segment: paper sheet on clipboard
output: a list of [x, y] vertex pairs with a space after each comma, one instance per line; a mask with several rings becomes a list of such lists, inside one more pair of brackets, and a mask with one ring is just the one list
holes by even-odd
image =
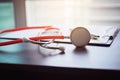
[[[97, 45], [110, 46], [112, 43], [114, 39], [117, 35], [119, 31], [119, 27], [117, 26], [101, 26], [95, 27], [94, 25], [94, 28], [96, 28], [97, 28], [97, 29], [93, 31], [91, 30], [90, 29], [93, 29], [93, 28], [89, 28], [89, 29], [89, 31], [93, 34], [99, 35], [100, 36], [97, 40], [91, 39], [89, 43], [91, 45]], [[92, 27], [92, 26], [91, 25], [91, 27]], [[98, 28], [98, 27], [99, 27], [100, 28]]]

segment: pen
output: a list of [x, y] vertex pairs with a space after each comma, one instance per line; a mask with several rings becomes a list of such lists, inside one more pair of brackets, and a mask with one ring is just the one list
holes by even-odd
[[99, 35], [91, 34], [91, 39], [95, 40], [99, 40], [98, 39], [100, 36]]

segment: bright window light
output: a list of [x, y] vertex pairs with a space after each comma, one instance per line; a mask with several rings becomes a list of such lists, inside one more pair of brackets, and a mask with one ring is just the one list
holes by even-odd
[[67, 29], [76, 27], [80, 26], [93, 25], [97, 25], [112, 26], [119, 25], [120, 21], [120, 1], [118, 0], [84, 0], [25, 0], [26, 6], [26, 10], [27, 24], [28, 26], [32, 26], [39, 25], [39, 26], [44, 25], [48, 25], [56, 27], [63, 29]]
[[87, 24], [88, 24], [89, 13], [88, 11], [87, 4], [91, 1], [89, 0], [26, 0], [26, 10], [27, 20], [27, 24], [28, 26], [37, 25], [49, 25], [61, 28], [71, 28], [77, 26], [81, 26]]

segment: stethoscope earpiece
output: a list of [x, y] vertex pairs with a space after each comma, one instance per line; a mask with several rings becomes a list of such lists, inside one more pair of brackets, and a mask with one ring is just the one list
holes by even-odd
[[74, 29], [73, 29], [70, 35], [70, 37], [72, 44], [76, 46], [77, 47], [82, 47], [88, 44], [90, 40], [91, 37], [89, 32], [86, 28], [82, 27], [78, 27]]

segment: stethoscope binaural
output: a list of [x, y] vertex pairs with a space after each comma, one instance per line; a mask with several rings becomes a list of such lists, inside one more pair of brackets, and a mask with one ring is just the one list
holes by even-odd
[[[4, 46], [8, 45], [13, 44], [24, 42], [30, 42], [36, 44], [38, 44], [43, 47], [50, 49], [58, 49], [62, 51], [64, 51], [64, 47], [53, 47], [47, 46], [47, 44], [54, 43], [54, 39], [61, 39], [68, 38], [68, 36], [60, 35], [52, 35], [50, 36], [41, 36], [26, 38], [6, 38], [0, 37], [0, 39], [11, 39], [11, 41], [4, 42], [0, 42], [0, 46]], [[69, 37], [73, 45], [75, 45], [77, 47], [82, 47], [88, 44], [91, 38], [90, 32], [85, 28], [83, 27], [78, 27], [74, 28], [71, 32], [71, 33]], [[21, 30], [30, 29], [43, 28], [47, 30], [53, 29], [57, 29], [59, 28], [55, 28], [50, 26], [42, 26], [44, 27], [38, 26], [40, 27], [27, 27], [17, 28], [9, 30], [0, 31], [0, 34], [7, 32], [17, 31]], [[51, 41], [45, 42], [44, 43], [44, 39], [52, 39]]]

